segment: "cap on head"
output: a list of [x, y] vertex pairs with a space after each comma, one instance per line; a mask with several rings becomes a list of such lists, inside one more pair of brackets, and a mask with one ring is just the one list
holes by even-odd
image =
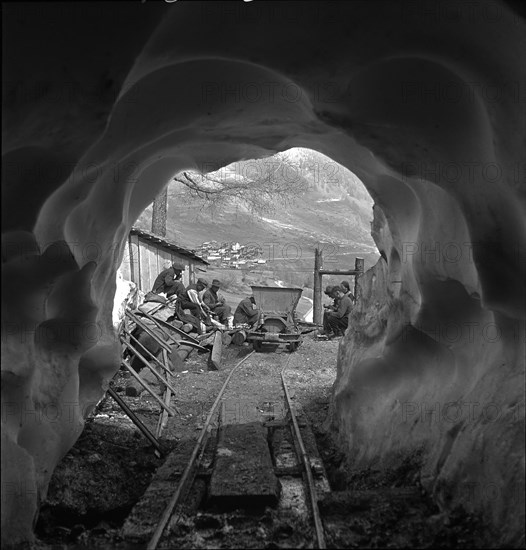
[[219, 280], [215, 279], [212, 282], [211, 286], [214, 287], [215, 287], [219, 288], [221, 284]]
[[331, 286], [327, 286], [324, 292], [325, 294], [330, 296], [332, 293], [335, 287]]
[[199, 278], [198, 277], [196, 284], [199, 284], [205, 287], [208, 287], [208, 283], [205, 279]]

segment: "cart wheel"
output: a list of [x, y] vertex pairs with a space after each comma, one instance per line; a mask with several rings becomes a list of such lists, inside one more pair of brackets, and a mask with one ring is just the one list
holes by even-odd
[[290, 342], [288, 346], [291, 353], [296, 351], [297, 350], [299, 346], [299, 342]]
[[258, 340], [254, 340], [253, 343], [253, 347], [254, 351], [259, 352], [261, 351], [262, 347], [262, 343]]

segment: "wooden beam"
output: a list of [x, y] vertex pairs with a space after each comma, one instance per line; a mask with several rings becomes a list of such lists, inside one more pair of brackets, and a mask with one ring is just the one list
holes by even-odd
[[127, 308], [126, 313], [137, 325], [151, 336], [162, 348], [166, 349], [167, 352], [171, 352], [171, 346], [166, 342], [159, 337], [148, 325], [144, 323], [138, 318], [136, 314], [135, 314], [128, 309]]
[[[135, 354], [139, 359], [154, 375], [158, 380], [175, 393], [175, 388], [169, 383], [167, 379], [163, 378], [163, 376], [154, 369], [156, 368], [152, 366], [140, 352], [129, 343], [123, 340], [123, 342], [133, 354]], [[162, 350], [164, 354], [167, 351]]]
[[[139, 311], [153, 322], [155, 322], [159, 327], [162, 331], [162, 326], [163, 326], [171, 330], [184, 337], [185, 340], [198, 344], [198, 340], [192, 337], [179, 328], [178, 328], [163, 320], [153, 317], [152, 313], [150, 312], [147, 313], [140, 310]], [[165, 331], [162, 332], [165, 333]]]
[[313, 304], [313, 322], [316, 324], [321, 324], [322, 320], [322, 275], [321, 271], [322, 267], [322, 253], [317, 247], [314, 252], [314, 281]]
[[151, 433], [148, 429], [137, 416], [131, 410], [120, 396], [110, 387], [106, 392], [113, 398], [126, 414], [152, 444], [157, 451], [161, 454], [163, 453], [158, 441]]
[[175, 416], [175, 412], [170, 408], [165, 405], [164, 401], [160, 399], [154, 391], [139, 375], [125, 360], [122, 360], [122, 364], [145, 390], [154, 398], [163, 409], [165, 409], [170, 416]]
[[[151, 358], [153, 360], [167, 372], [171, 374], [170, 368], [165, 365], [147, 348], [124, 327], [124, 334], [142, 348]], [[122, 342], [126, 347], [127, 343], [123, 336], [121, 338]], [[162, 348], [162, 351], [165, 352], [164, 348]]]
[[359, 277], [363, 276], [364, 270], [364, 259], [362, 258], [357, 258], [359, 257], [355, 258], [355, 269], [357, 273], [356, 274], [354, 280], [354, 290], [355, 302], [357, 302], [359, 298], [358, 294], [359, 290]]
[[321, 270], [318, 272], [322, 275], [354, 275], [354, 276], [358, 275], [363, 272], [357, 271], [356, 269], [354, 270]]

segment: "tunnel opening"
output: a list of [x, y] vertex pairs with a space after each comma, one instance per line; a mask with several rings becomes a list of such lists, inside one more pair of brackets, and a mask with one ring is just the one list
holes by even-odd
[[[372, 229], [382, 258], [362, 277], [361, 298], [352, 315], [353, 331], [347, 333], [338, 352], [336, 380], [332, 389], [330, 421], [346, 457], [357, 467], [395, 468], [422, 448], [421, 482], [446, 515], [457, 506], [482, 515], [497, 531], [493, 539], [506, 546], [524, 542], [524, 508], [522, 463], [524, 458], [524, 397], [519, 389], [524, 376], [524, 191], [521, 178], [524, 128], [515, 78], [523, 72], [516, 52], [524, 34], [524, 21], [503, 2], [491, 2], [499, 18], [478, 17], [416, 9], [409, 1], [401, 6], [382, 3], [385, 13], [358, 2], [342, 7], [343, 16], [329, 19], [307, 4], [299, 25], [285, 25], [293, 14], [287, 4], [270, 43], [258, 21], [224, 17], [220, 32], [237, 37], [230, 42], [217, 35], [217, 19], [185, 4], [180, 14], [169, 13], [146, 44], [140, 43], [159, 21], [157, 11], [122, 19], [127, 41], [111, 38], [108, 49], [101, 39], [92, 61], [84, 53], [90, 35], [78, 19], [57, 18], [68, 32], [52, 32], [29, 7], [20, 13], [7, 10], [13, 25], [5, 27], [8, 43], [21, 57], [9, 65], [8, 114], [5, 130], [6, 176], [2, 186], [7, 202], [3, 239], [3, 283], [4, 302], [2, 395], [13, 408], [2, 419], [2, 471], [10, 482], [1, 487], [8, 504], [2, 507], [3, 541], [30, 540], [33, 521], [55, 465], [78, 438], [86, 413], [93, 407], [118, 364], [111, 315], [117, 269], [131, 224], [175, 172], [197, 170], [210, 159], [220, 167], [241, 158], [263, 157], [296, 146], [319, 150], [352, 170], [366, 183], [376, 203]], [[39, 410], [75, 402], [70, 421], [34, 423], [31, 415], [20, 420], [16, 411]], [[76, 89], [95, 90], [96, 100], [71, 94], [61, 101], [65, 73]], [[88, 325], [100, 328], [99, 340], [77, 330]], [[39, 37], [38, 49], [22, 43], [31, 35]], [[196, 25], [205, 30], [198, 44], [191, 34]], [[33, 86], [39, 91], [39, 78], [46, 82], [35, 102]], [[311, 36], [323, 37], [323, 53]], [[271, 11], [262, 4], [262, 13], [272, 21]], [[54, 19], [56, 7], [41, 15]], [[112, 98], [113, 84], [123, 90]], [[401, 32], [390, 32], [395, 19]], [[103, 21], [96, 12], [88, 20]]]

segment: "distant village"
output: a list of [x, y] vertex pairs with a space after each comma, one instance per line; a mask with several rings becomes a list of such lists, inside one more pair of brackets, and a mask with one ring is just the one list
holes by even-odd
[[203, 242], [200, 247], [195, 250], [195, 253], [208, 261], [212, 266], [235, 269], [240, 269], [252, 267], [261, 264], [266, 264], [267, 260], [261, 258], [262, 252], [261, 248], [253, 245], [245, 246], [237, 242], [227, 242], [219, 243], [216, 241]]

